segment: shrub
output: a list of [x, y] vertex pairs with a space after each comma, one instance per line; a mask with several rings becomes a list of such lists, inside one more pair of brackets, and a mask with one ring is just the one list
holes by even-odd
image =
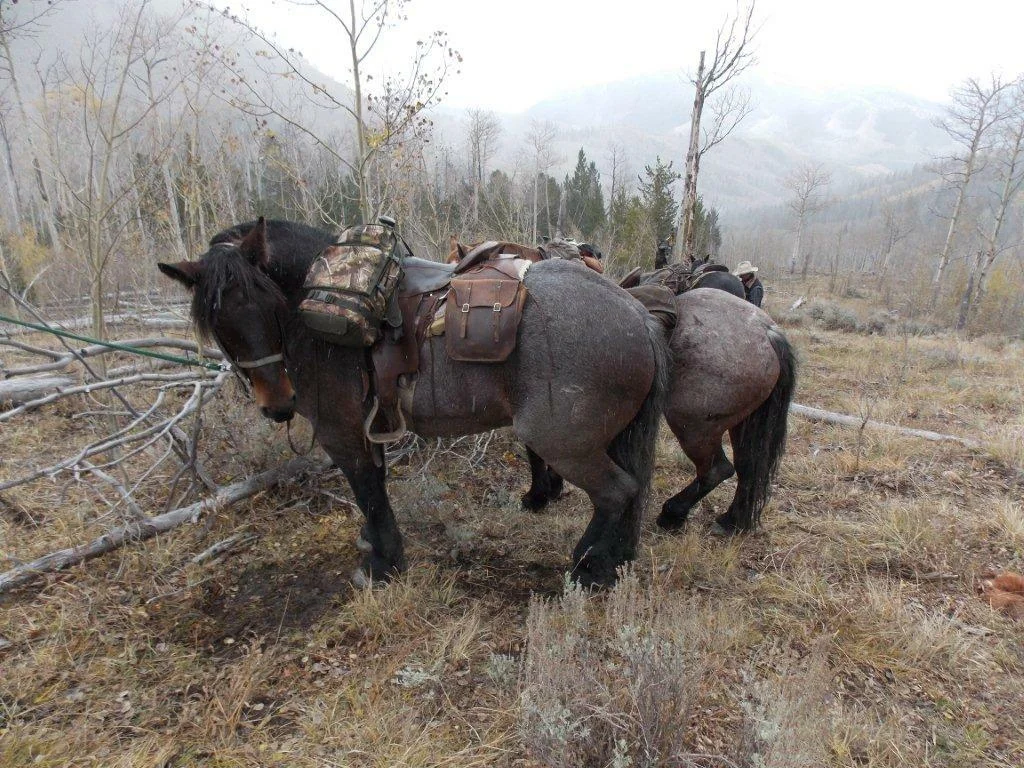
[[784, 665], [777, 681], [766, 681], [755, 685], [756, 701], [747, 703], [741, 745], [745, 765], [767, 768], [816, 768], [827, 763], [827, 748], [830, 732], [827, 699], [831, 673], [827, 663], [828, 653], [828, 637], [818, 638], [803, 667], [794, 661]]
[[913, 320], [903, 320], [898, 327], [898, 332], [902, 335], [919, 337], [933, 335], [937, 333], [938, 329], [935, 325], [925, 322]]
[[837, 330], [847, 332], [854, 332], [858, 330], [858, 320], [856, 315], [850, 311], [834, 305], [829, 305], [826, 309], [824, 315], [821, 320], [823, 327], [827, 330]]
[[773, 317], [778, 324], [784, 327], [791, 328], [803, 326], [804, 316], [797, 311], [785, 311], [773, 314]]
[[527, 650], [521, 666], [521, 736], [532, 757], [545, 766], [567, 768], [590, 765], [643, 766], [664, 765], [679, 752], [697, 689], [696, 663], [688, 663], [685, 638], [671, 627], [671, 617], [664, 617], [658, 600], [642, 587], [632, 571], [627, 569], [607, 598], [603, 618], [592, 609], [587, 593], [567, 580], [562, 598], [552, 601], [535, 598], [531, 601], [527, 623]]
[[859, 330], [868, 335], [886, 335], [890, 325], [890, 318], [885, 312], [874, 312], [866, 321], [860, 325]]

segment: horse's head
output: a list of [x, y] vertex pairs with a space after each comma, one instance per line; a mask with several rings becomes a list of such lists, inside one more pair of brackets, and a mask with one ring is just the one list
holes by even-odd
[[192, 319], [202, 337], [215, 340], [228, 359], [250, 382], [257, 403], [263, 415], [277, 422], [289, 421], [295, 413], [296, 396], [284, 364], [284, 327], [287, 316], [287, 305], [283, 294], [266, 272], [269, 262], [265, 223], [262, 218], [241, 240], [214, 241], [210, 248], [199, 260], [157, 264], [162, 273], [187, 287], [192, 293]]

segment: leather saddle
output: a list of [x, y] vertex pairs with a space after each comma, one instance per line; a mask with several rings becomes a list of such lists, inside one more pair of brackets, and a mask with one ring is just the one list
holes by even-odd
[[[402, 325], [386, 332], [383, 339], [371, 348], [375, 400], [364, 426], [364, 434], [370, 442], [381, 444], [398, 440], [408, 429], [403, 411], [410, 412], [420, 361], [420, 350], [432, 328], [452, 326], [451, 332], [478, 346], [469, 350], [470, 358], [453, 351], [452, 339], [446, 340], [449, 356], [459, 360], [498, 362], [510, 353], [514, 345], [525, 292], [522, 282], [527, 264], [512, 255], [499, 254], [501, 243], [490, 241], [476, 246], [456, 264], [446, 264], [409, 256], [402, 260], [403, 274], [396, 297]], [[485, 328], [476, 329], [484, 317], [488, 321]], [[445, 319], [443, 325], [438, 321], [443, 306]], [[456, 314], [459, 322], [449, 321]]]

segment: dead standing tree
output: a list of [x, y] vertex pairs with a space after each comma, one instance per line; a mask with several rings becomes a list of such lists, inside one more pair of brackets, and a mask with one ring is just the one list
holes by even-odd
[[818, 164], [808, 163], [796, 169], [785, 181], [785, 186], [794, 194], [788, 205], [796, 217], [795, 228], [795, 237], [788, 270], [790, 274], [794, 273], [798, 262], [802, 263], [801, 272], [805, 279], [810, 266], [810, 252], [802, 254], [803, 237], [809, 217], [825, 206], [824, 192], [831, 180], [831, 174]]
[[470, 155], [473, 194], [470, 218], [470, 226], [476, 236], [479, 224], [480, 196], [487, 162], [494, 156], [502, 130], [501, 124], [494, 113], [479, 109], [470, 109], [468, 113], [467, 142]]
[[[536, 244], [538, 240], [538, 219], [539, 185], [541, 178], [556, 163], [556, 156], [552, 145], [557, 135], [557, 128], [549, 122], [542, 122], [533, 121], [526, 137], [527, 142], [533, 153], [534, 167], [533, 172], [531, 244]], [[548, 197], [549, 186], [545, 177], [545, 211], [550, 212], [550, 201]], [[548, 218], [547, 225], [547, 235], [551, 235], [551, 223]]]
[[[237, 91], [233, 100], [235, 107], [262, 120], [273, 117], [307, 135], [317, 145], [325, 149], [350, 173], [358, 188], [360, 213], [365, 221], [372, 221], [387, 201], [374, 198], [371, 180], [372, 170], [379, 156], [401, 144], [409, 133], [427, 125], [422, 112], [440, 101], [449, 69], [461, 63], [461, 56], [448, 43], [446, 32], [437, 31], [425, 40], [418, 40], [409, 66], [404, 75], [384, 78], [379, 95], [366, 93], [366, 84], [373, 76], [366, 73], [367, 62], [387, 28], [396, 20], [401, 20], [408, 0], [288, 0], [294, 7], [312, 9], [340, 30], [340, 40], [348, 59], [351, 91], [317, 79], [298, 51], [285, 47], [250, 21], [234, 14], [229, 17], [254, 37], [263, 48], [256, 54], [263, 79], [252, 76], [252, 62], [244, 60], [236, 49], [231, 51], [218, 47], [215, 40], [206, 41], [233, 78]], [[355, 136], [355, 152], [345, 151], [336, 139], [318, 129], [314, 112], [341, 112], [349, 117]]]
[[1024, 184], [1024, 93], [1024, 76], [1015, 81], [1006, 114], [1007, 118], [998, 133], [995, 161], [998, 165], [997, 176], [1001, 182], [1000, 190], [991, 203], [991, 226], [983, 236], [983, 247], [977, 250], [972, 260], [967, 283], [960, 304], [956, 330], [961, 331], [966, 329], [973, 312], [978, 308], [985, 294], [987, 278], [993, 263], [1000, 253], [1008, 247], [1000, 241], [1008, 213]]
[[[673, 260], [692, 262], [695, 255], [696, 233], [694, 223], [698, 196], [697, 187], [701, 160], [704, 154], [723, 141], [752, 110], [748, 94], [732, 87], [722, 90], [744, 72], [755, 61], [751, 46], [758, 30], [753, 25], [755, 2], [751, 0], [750, 4], [743, 10], [738, 3], [736, 16], [727, 19], [717, 34], [713, 57], [710, 65], [705, 67], [706, 51], [700, 51], [697, 74], [691, 79], [694, 89], [694, 101], [691, 115], [689, 144], [687, 153], [682, 205], [673, 252]], [[702, 126], [702, 116], [707, 103], [712, 111], [710, 125]], [[708, 104], [708, 99], [720, 91], [719, 98]]]
[[945, 240], [939, 256], [932, 282], [931, 309], [937, 305], [945, 272], [949, 263], [952, 245], [960, 224], [970, 183], [973, 177], [983, 168], [985, 155], [991, 150], [992, 129], [1006, 117], [1002, 98], [1008, 85], [995, 76], [985, 85], [976, 79], [969, 79], [953, 93], [953, 102], [946, 117], [938, 124], [961, 149], [956, 154], [944, 159], [942, 176], [957, 192]]
[[[11, 48], [12, 38], [21, 35], [30, 35], [35, 27], [49, 14], [57, 10], [60, 3], [33, 4], [26, 9], [27, 4], [22, 4], [20, 17], [13, 3], [0, 3], [0, 66], [11, 86], [20, 126], [10, 132], [17, 134], [25, 144], [31, 169], [31, 175], [35, 183], [29, 185], [33, 214], [41, 218], [49, 237], [51, 246], [58, 259], [62, 254], [62, 246], [57, 225], [59, 213], [50, 185], [52, 166], [38, 144], [36, 127], [30, 119], [21, 87], [16, 60]], [[10, 161], [10, 172], [13, 178], [15, 174], [14, 162]], [[12, 154], [10, 143], [5, 141], [8, 157]]]

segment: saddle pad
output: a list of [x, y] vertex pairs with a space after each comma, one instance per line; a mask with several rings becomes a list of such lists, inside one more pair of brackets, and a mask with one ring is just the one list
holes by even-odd
[[453, 278], [447, 300], [444, 325], [447, 353], [452, 359], [464, 362], [502, 362], [508, 358], [515, 346], [518, 328], [526, 295], [524, 284], [516, 279], [465, 276]]
[[671, 290], [660, 285], [646, 285], [627, 289], [627, 292], [642, 304], [648, 312], [661, 322], [667, 331], [673, 330], [677, 322], [677, 315], [675, 307], [675, 294]]

